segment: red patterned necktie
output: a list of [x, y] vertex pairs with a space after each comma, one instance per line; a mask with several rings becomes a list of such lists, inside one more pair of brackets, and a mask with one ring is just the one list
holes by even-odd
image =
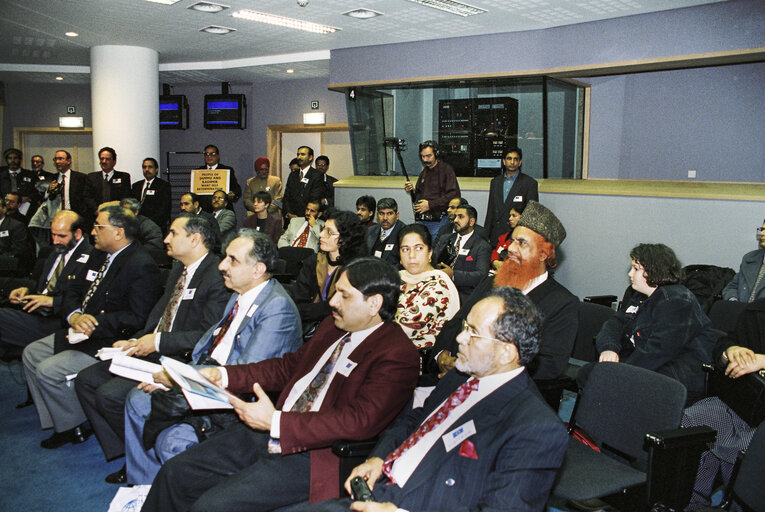
[[446, 400], [437, 411], [433, 414], [413, 433], [397, 448], [387, 457], [383, 464], [383, 473], [393, 482], [391, 475], [391, 470], [394, 462], [402, 455], [415, 445], [419, 440], [438, 426], [448, 417], [449, 412], [459, 405], [463, 403], [472, 392], [478, 389], [479, 381], [474, 378], [470, 378], [456, 389]]
[[219, 329], [218, 334], [214, 338], [210, 347], [208, 353], [212, 353], [212, 352], [224, 337], [239, 309], [238, 299], [231, 310], [227, 316], [224, 320]]
[[310, 228], [310, 224], [307, 224], [304, 230], [295, 241], [293, 244], [293, 247], [297, 247], [304, 248], [306, 245], [308, 240]]

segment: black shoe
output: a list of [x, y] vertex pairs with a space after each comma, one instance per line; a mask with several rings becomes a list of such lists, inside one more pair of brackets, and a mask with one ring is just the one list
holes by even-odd
[[24, 408], [33, 404], [31, 397], [29, 398], [27, 398], [27, 400], [16, 405], [15, 407], [16, 409], [20, 409]]
[[120, 485], [125, 484], [127, 480], [126, 473], [126, 466], [123, 464], [122, 468], [115, 472], [110, 474], [105, 477], [105, 482], [111, 484], [115, 484]]
[[54, 432], [48, 439], [41, 441], [40, 446], [46, 449], [56, 449], [68, 443], [77, 444], [85, 442], [92, 432], [85, 430], [81, 425], [72, 429], [62, 432]]
[[73, 429], [74, 430], [73, 435], [72, 444], [79, 444], [85, 442], [90, 436], [94, 432], [82, 426], [78, 426]]

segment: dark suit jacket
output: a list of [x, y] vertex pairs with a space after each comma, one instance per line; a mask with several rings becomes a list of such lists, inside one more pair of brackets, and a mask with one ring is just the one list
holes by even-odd
[[[37, 180], [37, 174], [33, 171], [21, 168], [17, 178], [17, 185], [18, 191], [22, 196], [26, 196], [31, 198], [33, 202], [39, 201], [40, 196], [35, 188]], [[11, 182], [8, 165], [0, 167], [0, 195], [4, 198], [7, 193], [11, 192]]]
[[[85, 219], [87, 226], [83, 231], [89, 233], [95, 217], [94, 212], [89, 210], [86, 198], [87, 179], [86, 174], [72, 170], [68, 171], [69, 187], [69, 200], [68, 209], [73, 210]], [[50, 196], [51, 199], [63, 192], [57, 192]], [[57, 180], [60, 173], [56, 173], [56, 180]]]
[[369, 250], [369, 254], [374, 256], [376, 251], [380, 251], [381, 255], [380, 258], [389, 263], [398, 269], [400, 262], [398, 235], [401, 228], [405, 227], [405, 224], [399, 220], [394, 226], [384, 242], [380, 242], [379, 237], [382, 229], [380, 225], [376, 224], [368, 228], [366, 234], [366, 242]]
[[8, 273], [13, 273], [20, 276], [26, 275], [31, 271], [36, 259], [34, 243], [25, 224], [15, 219], [5, 216], [0, 221], [0, 258], [7, 259], [7, 263]]
[[138, 223], [138, 230], [137, 239], [144, 248], [163, 251], [165, 247], [163, 241], [164, 237], [161, 229], [154, 221], [140, 214], [136, 216]]
[[217, 221], [214, 216], [210, 213], [203, 209], [198, 212], [197, 216], [203, 217], [209, 221], [212, 227], [215, 236], [215, 240], [214, 249], [216, 253], [220, 252], [221, 246], [223, 241], [221, 232]]
[[[226, 288], [217, 267], [220, 261], [217, 255], [208, 253], [198, 267], [187, 287], [188, 293], [193, 293], [192, 297], [180, 301], [173, 324], [172, 331], [161, 333], [159, 346], [161, 355], [181, 355], [193, 349], [196, 343], [208, 328], [218, 322], [222, 315], [226, 304], [231, 294]], [[159, 322], [166, 307], [170, 300], [176, 283], [183, 272], [184, 266], [176, 261], [166, 281], [164, 293], [151, 311], [143, 329], [134, 335], [137, 338], [153, 332]]]
[[334, 207], [335, 203], [334, 194], [334, 184], [338, 179], [330, 175], [327, 174], [320, 177], [320, 184], [322, 189], [321, 198], [327, 200], [327, 205]]
[[86, 175], [85, 201], [89, 210], [95, 219], [97, 208], [101, 203], [111, 201], [120, 200], [126, 197], [132, 197], [131, 186], [131, 176], [127, 172], [113, 171], [108, 186], [104, 186], [103, 171], [100, 170]]
[[[438, 256], [443, 249], [449, 237], [455, 233], [452, 223], [448, 223], [440, 227], [433, 242], [433, 250], [434, 260], [437, 260]], [[487, 230], [482, 226], [478, 224], [474, 224], [474, 233], [488, 242], [490, 242]]]
[[301, 183], [301, 171], [292, 171], [288, 177], [283, 198], [283, 215], [291, 213], [299, 217], [304, 216], [306, 204], [309, 199], [317, 200], [323, 197], [324, 190], [323, 179], [323, 175], [313, 167], [310, 167], [306, 174], [307, 183]]
[[[66, 338], [67, 330], [57, 331], [55, 339], [55, 353], [71, 349], [94, 355], [99, 348], [110, 344], [117, 339], [125, 339], [143, 327], [152, 308], [161, 294], [161, 284], [158, 269], [153, 259], [140, 244], [133, 242], [117, 255], [83, 312], [94, 316], [99, 323], [89, 339], [77, 344], [69, 344]], [[91, 284], [86, 273], [83, 279], [75, 280], [64, 292], [61, 311], [64, 319], [72, 312], [80, 308], [83, 300]], [[90, 257], [88, 269], [98, 272], [106, 256], [103, 252], [101, 258]]]
[[[473, 421], [477, 433], [463, 441], [462, 445], [472, 444], [477, 459], [461, 454], [461, 445], [447, 451], [441, 439], [430, 449], [403, 487], [378, 482], [373, 491], [378, 502], [391, 502], [400, 508], [411, 511], [432, 510], [543, 511], [557, 471], [562, 463], [568, 440], [563, 424], [541, 398], [525, 371], [472, 407], [452, 425], [454, 429]], [[422, 407], [402, 416], [382, 437], [370, 456], [384, 459], [410, 435], [467, 377], [452, 371], [444, 377]]]
[[[273, 240], [275, 244], [278, 244], [279, 239], [283, 232], [282, 223], [282, 218], [269, 214], [266, 219], [265, 227], [264, 227], [263, 232]], [[243, 225], [244, 228], [257, 229], [257, 215], [250, 215], [244, 220]]]
[[510, 230], [509, 220], [509, 213], [513, 206], [521, 205], [525, 206], [529, 200], [539, 201], [537, 180], [519, 171], [519, 173], [506, 197], [503, 196], [504, 174], [494, 177], [491, 182], [490, 186], [488, 207], [484, 225], [489, 232], [491, 247], [496, 247], [499, 236]]
[[[459, 292], [461, 302], [473, 293], [473, 291], [480, 281], [487, 276], [491, 265], [490, 260], [492, 247], [486, 241], [478, 236], [474, 233], [463, 246], [463, 250], [467, 249], [468, 253], [464, 255], [457, 255], [456, 261], [453, 267], [454, 272], [453, 281]], [[454, 244], [458, 235], [455, 233], [447, 239], [446, 244]]]
[[[229, 170], [229, 177], [230, 175], [229, 185], [230, 191], [234, 193], [233, 199], [228, 199], [227, 209], [233, 211], [234, 211], [233, 205], [241, 196], [242, 190], [237, 180], [235, 171], [232, 167], [218, 163], [217, 169], [224, 169]], [[212, 205], [211, 203], [212, 195], [199, 195], [199, 203], [205, 212], [212, 212]], [[208, 167], [204, 164], [198, 168], [201, 169], [205, 169]]]
[[[159, 178], [155, 178], [149, 187], [143, 201], [140, 213], [154, 221], [160, 227], [164, 233], [167, 229], [169, 224], [171, 213], [171, 188], [168, 182]], [[146, 180], [140, 180], [132, 185], [132, 196], [140, 201], [144, 184]]]
[[[52, 291], [47, 295], [53, 298], [53, 314], [60, 315], [64, 291], [76, 280], [84, 279], [85, 273], [89, 267], [91, 255], [95, 250], [88, 242], [84, 236], [64, 267]], [[44, 264], [34, 292], [40, 294], [46, 289], [48, 280], [47, 278], [58, 258], [59, 254], [54, 251], [49, 255]]]
[[[349, 359], [357, 364], [346, 378], [338, 372], [332, 379], [319, 411], [307, 413], [282, 411], [280, 423], [280, 442], [283, 455], [311, 450], [311, 502], [337, 497], [339, 485], [338, 469], [339, 463], [330, 448], [333, 441], [341, 439], [364, 440], [379, 434], [396, 417], [412, 395], [419, 369], [419, 356], [414, 346], [397, 324], [385, 322], [359, 345], [350, 355]], [[281, 409], [295, 382], [308, 373], [333, 343], [345, 334], [334, 326], [332, 318], [328, 317], [322, 323], [309, 343], [304, 344], [297, 352], [281, 357], [247, 365], [227, 366], [229, 390], [235, 393], [250, 393], [254, 382], [258, 382], [267, 391], [281, 391], [276, 407]]]
[[[741, 262], [739, 271], [729, 283], [725, 287], [722, 292], [722, 300], [728, 300], [735, 299], [741, 302], [748, 302], [751, 294], [752, 288], [756, 283], [758, 274], [765, 255], [765, 250], [760, 248], [744, 255]], [[757, 291], [755, 295], [755, 300], [765, 298], [765, 278], [757, 284]]]

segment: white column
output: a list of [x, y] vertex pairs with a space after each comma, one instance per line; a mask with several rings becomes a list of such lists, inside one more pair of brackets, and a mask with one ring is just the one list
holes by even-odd
[[141, 165], [144, 158], [153, 157], [159, 161], [159, 87], [158, 54], [155, 50], [141, 47], [107, 45], [91, 47], [91, 87], [93, 130], [94, 169], [99, 170], [97, 150], [107, 145], [115, 149], [118, 158], [115, 169], [130, 173], [132, 182], [143, 179]]

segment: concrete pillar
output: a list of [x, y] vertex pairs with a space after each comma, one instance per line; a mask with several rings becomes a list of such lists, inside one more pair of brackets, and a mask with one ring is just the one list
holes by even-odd
[[144, 47], [105, 45], [91, 48], [91, 92], [93, 127], [94, 169], [100, 169], [96, 152], [103, 146], [113, 147], [117, 154], [116, 170], [130, 173], [132, 182], [143, 179], [141, 165], [144, 158], [152, 156], [159, 161], [159, 87], [158, 52]]

